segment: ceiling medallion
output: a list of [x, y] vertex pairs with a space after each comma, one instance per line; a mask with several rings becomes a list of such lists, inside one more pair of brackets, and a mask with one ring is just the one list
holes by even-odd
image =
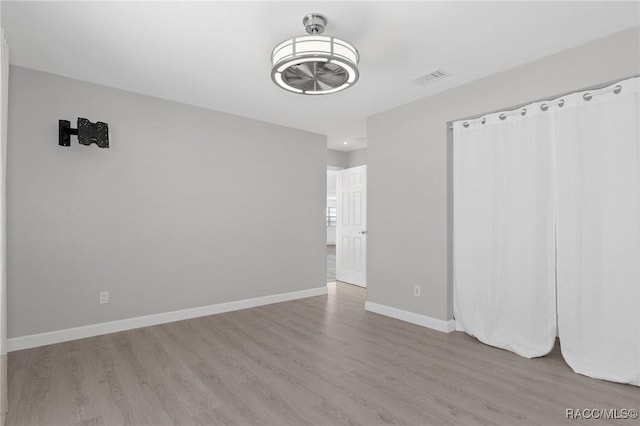
[[321, 35], [328, 21], [326, 17], [316, 13], [305, 15], [303, 21], [306, 31], [310, 35], [291, 38], [284, 41], [276, 46], [272, 52], [272, 80], [280, 87], [291, 92], [308, 95], [318, 95], [334, 93], [344, 90], [355, 84], [359, 77], [357, 65], [359, 61], [359, 55], [357, 49], [346, 41], [333, 37]]

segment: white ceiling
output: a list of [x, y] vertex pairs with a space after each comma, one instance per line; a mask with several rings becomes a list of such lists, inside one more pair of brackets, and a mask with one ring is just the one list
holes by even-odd
[[[13, 64], [163, 98], [258, 119], [327, 135], [329, 148], [348, 151], [366, 146], [366, 141], [357, 143], [356, 138], [366, 138], [365, 117], [607, 35], [640, 25], [639, 2], [267, 2], [18, 2], [2, 1], [2, 16]], [[325, 34], [340, 37], [353, 43], [361, 53], [360, 80], [353, 88], [341, 93], [317, 97], [292, 94], [276, 87], [270, 80], [270, 54], [273, 47], [285, 38], [303, 34], [302, 17], [308, 12], [321, 12], [330, 18]], [[452, 76], [428, 86], [418, 86], [410, 81], [438, 69], [445, 69]]]

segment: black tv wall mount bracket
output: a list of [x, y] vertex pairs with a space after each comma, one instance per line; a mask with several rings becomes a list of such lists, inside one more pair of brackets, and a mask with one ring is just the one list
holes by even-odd
[[92, 123], [88, 119], [82, 118], [77, 118], [77, 128], [72, 130], [69, 120], [59, 120], [59, 146], [70, 146], [70, 135], [78, 135], [78, 142], [83, 145], [89, 145], [94, 143], [101, 148], [109, 148], [109, 139], [108, 124], [103, 122]]

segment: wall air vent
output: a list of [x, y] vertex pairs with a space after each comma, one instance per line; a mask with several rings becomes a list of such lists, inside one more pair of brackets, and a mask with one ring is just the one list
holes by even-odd
[[415, 79], [411, 81], [418, 85], [423, 86], [429, 84], [442, 79], [450, 75], [445, 71], [441, 69], [436, 71], [435, 71]]

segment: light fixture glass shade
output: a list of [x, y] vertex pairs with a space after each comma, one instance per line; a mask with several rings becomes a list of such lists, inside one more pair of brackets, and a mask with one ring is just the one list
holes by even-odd
[[357, 82], [359, 75], [357, 65], [359, 61], [359, 54], [355, 47], [346, 41], [334, 37], [318, 35], [310, 35], [292, 38], [284, 41], [276, 46], [272, 53], [272, 70], [271, 75], [274, 83], [286, 90], [299, 94], [316, 95], [333, 93], [347, 89]]

